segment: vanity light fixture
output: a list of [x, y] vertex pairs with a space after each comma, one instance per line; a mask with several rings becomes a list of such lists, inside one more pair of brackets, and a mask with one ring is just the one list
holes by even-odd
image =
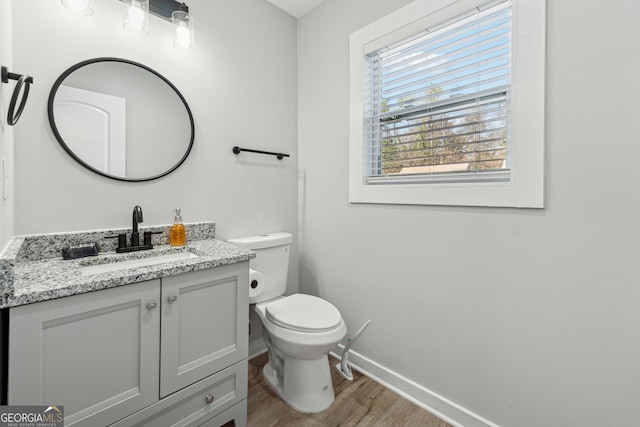
[[[193, 48], [194, 44], [194, 23], [193, 18], [189, 13], [189, 7], [184, 3], [174, 0], [119, 0], [123, 5], [123, 26], [126, 30], [137, 34], [144, 35], [148, 34], [149, 18], [150, 14], [171, 22], [175, 25], [174, 47], [178, 49], [186, 49]], [[93, 14], [93, 4], [94, 0], [61, 0], [62, 4], [68, 9], [78, 14], [85, 15], [89, 15]]]
[[123, 2], [125, 10], [124, 23], [124, 27], [130, 31], [139, 32], [144, 34], [148, 33], [148, 18], [149, 14], [153, 15], [168, 21], [176, 25], [175, 30], [174, 47], [181, 49], [187, 49], [193, 47], [194, 43], [194, 25], [193, 18], [189, 13], [189, 9], [186, 4], [173, 0], [119, 0]]
[[62, 0], [62, 4], [68, 9], [80, 15], [92, 15], [94, 11], [93, 8], [93, 0]]

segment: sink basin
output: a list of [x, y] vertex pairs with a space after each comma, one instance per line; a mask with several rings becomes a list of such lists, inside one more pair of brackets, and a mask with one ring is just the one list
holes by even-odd
[[180, 253], [175, 253], [153, 256], [145, 258], [132, 259], [79, 267], [81, 272], [84, 276], [118, 271], [172, 262], [198, 258], [198, 255], [188, 252], [178, 252]]

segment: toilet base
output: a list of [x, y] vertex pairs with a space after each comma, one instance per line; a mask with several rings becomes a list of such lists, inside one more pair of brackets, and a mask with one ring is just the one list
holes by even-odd
[[330, 407], [335, 398], [329, 363], [328, 356], [312, 360], [298, 359], [284, 356], [284, 374], [280, 377], [269, 361], [263, 368], [263, 377], [265, 381], [286, 403], [299, 412], [306, 413], [319, 413]]

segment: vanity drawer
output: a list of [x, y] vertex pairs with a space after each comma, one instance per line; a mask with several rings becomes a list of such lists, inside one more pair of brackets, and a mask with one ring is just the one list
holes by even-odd
[[146, 426], [171, 425], [190, 426], [200, 425], [243, 400], [247, 398], [248, 372], [247, 360], [245, 359], [236, 364], [204, 379], [169, 396], [154, 404], [114, 424], [113, 427], [136, 426]]
[[247, 405], [247, 399], [245, 399], [228, 409], [199, 425], [199, 427], [246, 427], [247, 425], [248, 412]]

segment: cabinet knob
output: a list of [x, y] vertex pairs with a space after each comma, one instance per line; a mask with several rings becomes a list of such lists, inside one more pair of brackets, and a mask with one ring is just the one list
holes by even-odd
[[148, 310], [154, 310], [156, 309], [158, 305], [157, 302], [152, 300], [153, 301], [149, 301], [147, 305]]
[[167, 299], [168, 299], [168, 302], [172, 304], [176, 302], [178, 298], [177, 296], [172, 294], [173, 295], [169, 295]]
[[209, 404], [213, 403], [214, 399], [214, 396], [209, 394], [210, 395], [207, 395], [205, 399], [207, 404]]

